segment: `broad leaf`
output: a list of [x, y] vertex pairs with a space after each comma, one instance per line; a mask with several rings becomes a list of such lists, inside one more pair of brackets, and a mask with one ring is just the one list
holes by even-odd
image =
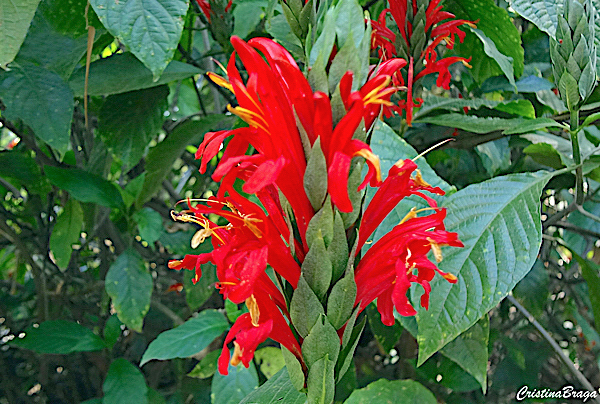
[[[515, 174], [494, 178], [485, 182], [469, 186], [448, 197], [443, 205], [447, 210], [448, 215], [445, 222], [448, 231], [457, 232], [465, 247], [449, 249], [439, 266], [442, 271], [449, 271], [457, 276], [458, 282], [453, 285], [437, 275], [431, 283], [432, 289], [429, 311], [419, 307], [417, 317], [418, 324], [419, 364], [478, 321], [482, 316], [498, 304], [528, 272], [535, 261], [541, 241], [540, 203], [539, 199], [542, 189], [552, 176], [546, 172]], [[422, 289], [412, 288], [414, 300]]]
[[3, 116], [11, 120], [21, 119], [24, 123], [31, 127], [37, 136], [62, 154], [66, 151], [70, 142], [70, 129], [73, 112], [73, 94], [65, 82], [55, 73], [29, 63], [25, 63], [18, 66], [12, 66], [10, 71], [0, 71], [0, 98], [6, 106], [6, 110], [2, 112]]
[[[215, 266], [211, 263], [207, 263], [202, 266], [202, 276], [195, 284], [191, 281], [195, 278], [195, 271], [186, 270], [183, 277], [183, 284], [186, 302], [190, 310], [196, 311], [216, 292], [215, 284], [217, 281]], [[198, 250], [194, 252], [196, 254], [200, 253]], [[191, 236], [188, 241], [191, 239]]]
[[73, 199], [69, 199], [62, 213], [57, 219], [50, 237], [50, 249], [52, 252], [55, 260], [58, 267], [62, 269], [66, 268], [70, 260], [72, 252], [72, 245], [79, 241], [81, 231], [83, 223], [83, 211], [80, 204]]
[[101, 350], [106, 347], [103, 340], [89, 329], [77, 323], [63, 320], [52, 320], [40, 323], [38, 327], [30, 327], [25, 330], [25, 337], [12, 340], [11, 344], [40, 353], [53, 354], [68, 354], [73, 352], [92, 351], [96, 351]]
[[460, 129], [471, 132], [481, 134], [496, 131], [502, 131], [503, 134], [512, 134], [533, 132], [539, 129], [550, 127], [561, 127], [559, 123], [549, 118], [538, 118], [534, 119], [518, 118], [514, 118], [508, 119], [496, 117], [482, 117], [471, 115], [465, 115], [457, 113], [449, 113], [421, 118], [419, 122], [432, 124]]
[[21, 45], [24, 40], [38, 4], [40, 0], [22, 0], [18, 1], [8, 0], [0, 0], [0, 42], [2, 45], [0, 48], [0, 68], [6, 68], [6, 65], [12, 61], [17, 54]]
[[258, 376], [254, 365], [251, 361], [249, 368], [245, 368], [241, 363], [236, 367], [229, 365], [228, 371], [228, 375], [222, 375], [218, 372], [213, 376], [211, 390], [211, 404], [237, 404], [258, 387]]
[[155, 340], [151, 342], [143, 356], [139, 366], [142, 366], [149, 361], [154, 359], [163, 360], [175, 358], [184, 358], [196, 354], [208, 346], [213, 340], [224, 332], [228, 327], [228, 323], [226, 319], [222, 314], [215, 310], [204, 310], [196, 317], [190, 319], [183, 324], [173, 329], [161, 333]]
[[89, 173], [78, 168], [64, 168], [49, 166], [45, 166], [44, 170], [48, 178], [52, 184], [68, 192], [74, 198], [82, 202], [89, 202], [113, 208], [120, 208], [124, 205], [120, 192], [114, 184], [98, 176]]
[[266, 382], [243, 399], [239, 404], [304, 404], [306, 400], [306, 395], [297, 391], [291, 382], [286, 368], [285, 367]]
[[391, 403], [414, 404], [435, 404], [438, 402], [432, 392], [416, 381], [410, 380], [396, 380], [392, 381], [385, 379], [380, 379], [361, 389], [355, 390], [343, 404], [378, 404]]
[[502, 54], [497, 48], [494, 42], [487, 36], [481, 30], [469, 27], [471, 31], [477, 36], [483, 45], [483, 48], [486, 55], [496, 61], [498, 65], [515, 90], [517, 89], [515, 81], [513, 63], [513, 59], [509, 56]]
[[[513, 61], [514, 74], [517, 78], [522, 74], [524, 66], [524, 51], [521, 45], [520, 34], [510, 19], [506, 9], [497, 6], [493, 0], [449, 0], [444, 3], [444, 9], [456, 15], [457, 18], [475, 22], [477, 29], [481, 30], [495, 45], [497, 50], [503, 55], [510, 57]], [[477, 37], [469, 31], [463, 44], [457, 42], [455, 48], [458, 54], [473, 58], [469, 62], [472, 66], [471, 72], [478, 82], [482, 82], [488, 77], [504, 74], [502, 70], [495, 60], [487, 56]]]
[[477, 381], [485, 394], [487, 386], [488, 346], [490, 326], [488, 316], [484, 315], [479, 321], [448, 344], [443, 349], [443, 355], [455, 362], [464, 370], [473, 376]]
[[200, 135], [202, 135], [215, 126], [226, 118], [222, 115], [210, 115], [197, 120], [189, 120], [177, 126], [165, 139], [150, 150], [146, 159], [146, 175], [142, 189], [136, 201], [136, 206], [141, 206], [153, 196], [162, 186], [162, 182], [167, 176], [172, 169], [173, 164], [181, 155], [187, 146], [200, 141]]
[[163, 230], [163, 225], [162, 216], [156, 211], [150, 208], [146, 207], [135, 213], [133, 217], [137, 224], [140, 236], [143, 240], [151, 244], [158, 240]]
[[557, 16], [562, 10], [562, 1], [550, 0], [508, 0], [511, 7], [517, 13], [534, 24], [542, 31], [546, 32], [549, 36], [554, 38], [556, 32]]
[[[152, 72], [130, 53], [116, 54], [108, 58], [98, 60], [91, 63], [89, 77], [88, 94], [94, 96], [116, 94], [153, 87], [190, 77], [202, 73], [200, 69], [191, 65], [177, 61], [171, 61], [157, 81], [153, 80]], [[84, 92], [85, 74], [85, 68], [80, 68], [74, 72], [69, 80], [69, 85], [77, 97], [82, 97]]]
[[164, 118], [164, 113], [168, 107], [166, 101], [169, 90], [167, 86], [160, 86], [151, 88], [109, 96], [103, 104], [99, 114], [99, 125], [97, 133], [113, 154], [129, 167], [133, 167], [143, 156], [150, 141], [159, 134]]
[[35, 160], [29, 155], [13, 151], [0, 151], [0, 176], [5, 179], [9, 179], [25, 186], [28, 190], [44, 195], [49, 192], [49, 184], [46, 179], [42, 177], [40, 168]]
[[158, 79], [172, 58], [182, 33], [184, 19], [188, 6], [188, 2], [183, 0], [124, 0], [120, 1], [108, 0], [91, 0], [90, 2], [104, 26], [108, 29], [111, 34], [123, 42], [137, 58], [141, 60], [152, 72], [155, 80]]
[[110, 267], [105, 280], [105, 288], [107, 293], [111, 298], [115, 309], [120, 320], [130, 328], [141, 333], [144, 317], [149, 309], [152, 292], [152, 277], [147, 271], [143, 260], [135, 250], [129, 249], [122, 253]]
[[282, 352], [280, 348], [271, 346], [269, 346], [256, 350], [254, 356], [256, 365], [258, 365], [261, 372], [268, 380], [274, 376], [284, 368], [285, 368], [285, 360], [283, 356]]
[[147, 396], [148, 388], [146, 384], [144, 376], [139, 369], [123, 358], [119, 358], [112, 361], [103, 385], [104, 396], [102, 402], [104, 404], [147, 404], [148, 400]]

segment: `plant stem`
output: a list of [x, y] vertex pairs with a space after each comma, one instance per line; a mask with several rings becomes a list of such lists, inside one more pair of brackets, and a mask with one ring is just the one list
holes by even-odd
[[[576, 165], [580, 165], [581, 163], [581, 159], [580, 148], [578, 138], [578, 132], [580, 131], [579, 122], [579, 110], [572, 110], [570, 113], [570, 126], [571, 124], [570, 134], [573, 152], [573, 158]], [[580, 166], [576, 170], [576, 184], [575, 201], [577, 205], [582, 205], [584, 196], [583, 189], [583, 174], [582, 167]]]
[[[527, 319], [541, 334], [550, 344], [560, 358], [574, 375], [585, 389], [589, 391], [596, 391], [596, 390], [585, 376], [577, 369], [572, 361], [565, 354], [562, 349], [554, 339], [542, 325], [511, 295], [508, 295], [507, 298]], [[600, 400], [596, 399], [592, 399], [595, 403], [600, 404]]]

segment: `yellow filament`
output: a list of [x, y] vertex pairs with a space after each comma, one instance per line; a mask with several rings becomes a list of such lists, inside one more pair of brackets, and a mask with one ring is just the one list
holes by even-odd
[[255, 112], [245, 108], [239, 107], [233, 107], [228, 104], [227, 108], [231, 113], [235, 114], [251, 126], [256, 128], [260, 128], [266, 132], [268, 132], [268, 124], [261, 115]]
[[425, 181], [422, 177], [420, 170], [417, 169], [416, 172], [415, 178], [413, 179], [418, 186], [429, 187], [431, 187], [431, 185]]
[[233, 354], [230, 362], [232, 366], [237, 366], [241, 361], [241, 357], [243, 354], [243, 350], [237, 342], [238, 341], [234, 341], [234, 352]]
[[380, 165], [380, 161], [378, 157], [370, 151], [366, 149], [362, 149], [358, 151], [354, 154], [364, 158], [372, 163], [374, 167], [375, 168], [377, 181], [380, 182], [382, 181]]
[[233, 86], [223, 77], [211, 72], [208, 72], [207, 74], [211, 80], [212, 81], [217, 85], [224, 88], [228, 89], [229, 91], [233, 93], [234, 91]]
[[431, 246], [436, 262], [440, 263], [441, 262], [443, 258], [441, 249], [440, 245], [430, 238], [427, 238]]

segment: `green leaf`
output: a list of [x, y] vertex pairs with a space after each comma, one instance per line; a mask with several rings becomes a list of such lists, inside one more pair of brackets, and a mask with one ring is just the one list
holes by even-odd
[[478, 109], [485, 107], [513, 114], [517, 114], [529, 118], [535, 118], [535, 111], [530, 101], [526, 100], [516, 100], [498, 101], [481, 98], [474, 98], [470, 99], [433, 96], [429, 96], [424, 99], [423, 106], [415, 113], [414, 120], [417, 120], [431, 112], [442, 110], [447, 111], [460, 112], [463, 108]]
[[290, 379], [286, 368], [284, 367], [275, 375], [268, 380], [268, 381], [245, 397], [239, 404], [304, 404], [306, 400], [306, 395], [297, 391]]
[[303, 338], [307, 336], [321, 314], [324, 314], [324, 310], [319, 300], [306, 281], [303, 276], [301, 276], [296, 289], [293, 294], [290, 306], [290, 316], [293, 324], [300, 335]]
[[534, 316], [543, 315], [545, 306], [549, 295], [549, 285], [550, 281], [547, 269], [545, 267], [543, 262], [538, 259], [529, 272], [515, 287], [513, 291], [513, 296], [525, 306]]
[[303, 181], [305, 190], [313, 208], [317, 210], [321, 209], [327, 193], [327, 167], [324, 155], [320, 145], [320, 136], [314, 143], [307, 164]]
[[544, 0], [508, 0], [509, 4], [514, 11], [524, 18], [528, 20], [538, 27], [542, 31], [547, 33], [550, 37], [554, 37], [556, 32], [557, 16], [562, 8], [562, 1]]
[[14, 151], [0, 151], [0, 176], [5, 179], [11, 179], [21, 184], [34, 193], [38, 193], [42, 195], [49, 193], [50, 189], [49, 184], [45, 178], [41, 174], [40, 167], [34, 159], [28, 155]]
[[333, 237], [331, 242], [327, 249], [327, 252], [332, 264], [332, 280], [335, 282], [342, 276], [346, 268], [348, 262], [349, 256], [348, 243], [342, 217], [338, 211], [335, 212], [333, 231]]
[[378, 312], [375, 304], [371, 302], [366, 309], [368, 321], [371, 331], [377, 341], [382, 347], [384, 352], [389, 353], [399, 340], [401, 336], [403, 329], [399, 322], [395, 322], [392, 326], [387, 326], [382, 323], [380, 313]]
[[103, 340], [89, 329], [77, 323], [63, 320], [53, 320], [40, 323], [38, 327], [30, 327], [25, 330], [25, 337], [13, 340], [11, 344], [40, 353], [53, 354], [68, 354], [73, 352], [94, 351], [101, 350], [106, 347]]
[[234, 25], [234, 29], [233, 34], [242, 38], [246, 38], [256, 27], [264, 14], [263, 7], [268, 6], [268, 1], [249, 1], [251, 2], [238, 3], [233, 11]]
[[[130, 53], [116, 54], [108, 58], [97, 60], [90, 64], [88, 95], [95, 96], [117, 94], [154, 87], [190, 77], [202, 73], [200, 69], [191, 65], [177, 61], [171, 61], [158, 80], [153, 82], [152, 72]], [[76, 97], [82, 97], [84, 92], [85, 72], [83, 67], [74, 72], [69, 80], [69, 85]]]
[[532, 132], [536, 130], [548, 127], [562, 127], [559, 123], [549, 118], [538, 118], [534, 119], [518, 118], [513, 118], [509, 119], [494, 117], [482, 117], [471, 115], [466, 115], [455, 113], [451, 113], [421, 118], [419, 122], [432, 124], [460, 129], [471, 132], [483, 134], [495, 131], [502, 131], [503, 134], [512, 134]]
[[165, 139], [150, 150], [146, 159], [146, 175], [142, 189], [136, 201], [136, 206], [140, 207], [154, 195], [158, 190], [162, 188], [162, 182], [171, 170], [174, 163], [181, 155], [189, 144], [194, 144], [197, 140], [198, 135], [205, 133], [225, 119], [223, 115], [210, 115], [197, 120], [189, 120], [177, 126]]
[[98, 176], [89, 173], [79, 168], [65, 168], [49, 166], [45, 166], [44, 170], [48, 178], [52, 184], [68, 192], [74, 198], [81, 202], [89, 202], [113, 208], [122, 208], [124, 204], [120, 192], [114, 184]]
[[322, 300], [328, 291], [332, 277], [332, 263], [328, 256], [323, 239], [319, 230], [313, 241], [302, 265], [301, 270], [304, 278], [310, 287], [319, 299]]
[[210, 298], [215, 291], [215, 284], [217, 281], [215, 266], [210, 263], [208, 263], [202, 266], [202, 275], [195, 285], [192, 280], [195, 276], [195, 271], [186, 270], [184, 274], [184, 280], [183, 282], [186, 302], [191, 311], [196, 311]]
[[147, 396], [148, 388], [146, 384], [144, 376], [139, 369], [123, 358], [119, 358], [114, 360], [111, 364], [104, 382], [103, 387], [104, 396], [102, 402], [105, 404], [148, 404]]
[[509, 168], [511, 164], [511, 155], [505, 151], [509, 149], [509, 145], [508, 138], [504, 137], [492, 141], [477, 145], [475, 148], [476, 153], [479, 155], [486, 170], [489, 175], [493, 176]]
[[245, 368], [241, 363], [236, 368], [230, 364], [228, 370], [228, 375], [222, 375], [218, 372], [213, 375], [211, 393], [211, 403], [216, 404], [238, 404], [248, 395], [258, 387], [258, 376], [254, 365], [251, 361], [249, 368]]
[[334, 368], [335, 362], [329, 359], [328, 354], [314, 363], [312, 367], [310, 368], [307, 379], [307, 392], [308, 404], [329, 404], [333, 401], [335, 390], [335, 385]]
[[285, 363], [289, 378], [293, 386], [299, 391], [304, 388], [305, 380], [305, 376], [300, 362], [297, 357], [281, 344], [281, 349], [282, 353]]
[[479, 39], [482, 43], [485, 54], [496, 62], [516, 92], [517, 89], [515, 81], [513, 63], [512, 57], [502, 54], [497, 48], [494, 42], [480, 30], [475, 28], [469, 27], [469, 28]]
[[72, 252], [72, 245], [79, 241], [81, 231], [83, 223], [83, 211], [80, 204], [73, 199], [69, 199], [66, 204], [62, 213], [57, 219], [50, 237], [50, 249], [52, 252], [56, 263], [59, 268], [65, 269], [69, 263]]
[[[448, 197], [443, 205], [447, 209], [448, 215], [445, 221], [446, 229], [451, 232], [457, 232], [465, 247], [449, 249], [439, 267], [443, 271], [449, 271], [457, 276], [458, 282], [453, 285], [437, 275], [433, 281], [429, 311], [419, 307], [417, 317], [418, 324], [419, 364], [478, 321], [481, 317], [499, 303], [529, 271], [535, 260], [541, 243], [540, 196], [542, 189], [552, 176], [546, 172], [532, 173], [507, 175], [469, 186]], [[413, 301], [420, 292], [413, 288]]]
[[153, 286], [152, 277], [147, 271], [143, 260], [139, 254], [133, 249], [128, 249], [120, 255], [117, 259], [110, 267], [105, 280], [105, 288], [107, 293], [111, 298], [115, 309], [120, 320], [130, 328], [141, 333], [144, 317], [149, 309]]
[[187, 12], [188, 2], [183, 0], [125, 0], [117, 2], [110, 0], [91, 0], [90, 2], [103, 25], [108, 29], [110, 33], [124, 43], [134, 55], [144, 63], [153, 73], [154, 80], [158, 79], [172, 58], [182, 33], [184, 18]]
[[122, 322], [118, 318], [117, 314], [112, 314], [107, 320], [104, 327], [103, 333], [104, 339], [105, 337], [106, 345], [110, 348], [112, 348], [122, 333], [122, 328], [121, 330]]
[[391, 381], [384, 379], [380, 379], [361, 389], [355, 390], [343, 404], [381, 404], [388, 403], [417, 404], [436, 404], [437, 401], [434, 395], [426, 388], [418, 382], [411, 380], [397, 380]]
[[[475, 22], [477, 29], [481, 30], [495, 45], [500, 54], [510, 57], [513, 61], [514, 74], [517, 78], [522, 74], [524, 66], [524, 51], [521, 45], [521, 38], [519, 32], [512, 22], [507, 12], [504, 8], [497, 6], [493, 0], [449, 0], [444, 3], [444, 10], [455, 14], [457, 18]], [[468, 31], [464, 43], [457, 42], [455, 47], [457, 54], [473, 57], [469, 63], [473, 66], [471, 72], [479, 83], [489, 77], [503, 74], [496, 61], [486, 55], [481, 44], [474, 34]]]
[[337, 335], [336, 329], [332, 326], [324, 315], [321, 315], [304, 340], [302, 346], [302, 354], [309, 369], [313, 366], [313, 364], [326, 355], [329, 357], [334, 364], [337, 360], [340, 349], [339, 338]]
[[138, 226], [140, 237], [147, 242], [151, 244], [160, 238], [163, 230], [163, 226], [162, 215], [151, 208], [145, 207], [134, 214], [133, 217]]
[[103, 104], [98, 117], [99, 124], [97, 133], [114, 155], [121, 159], [123, 163], [129, 167], [135, 166], [144, 154], [149, 142], [158, 135], [164, 120], [164, 113], [167, 109], [167, 98], [169, 91], [168, 86], [166, 85], [109, 96]]
[[70, 129], [73, 112], [73, 95], [70, 89], [62, 79], [55, 73], [29, 63], [25, 63], [17, 66], [11, 66], [11, 71], [0, 71], [0, 96], [7, 109], [1, 113], [9, 120], [21, 119], [25, 124], [31, 127], [37, 136], [61, 153], [66, 152], [70, 143]]
[[198, 316], [190, 319], [176, 328], [161, 333], [155, 340], [151, 342], [143, 356], [139, 366], [142, 366], [149, 361], [154, 359], [161, 360], [176, 358], [185, 358], [196, 354], [205, 348], [228, 328], [228, 323], [223, 314], [211, 309], [202, 311]]
[[218, 357], [220, 356], [221, 350], [215, 350], [210, 352], [200, 360], [200, 362], [186, 375], [189, 377], [199, 378], [202, 379], [210, 377], [214, 375], [217, 369], [217, 365]]
[[[338, 383], [345, 374], [353, 362], [354, 353], [367, 321], [366, 316], [363, 316], [362, 320], [355, 326], [356, 315], [354, 314], [348, 322], [347, 327], [344, 331], [342, 339], [342, 349], [340, 352], [335, 371], [336, 375], [336, 380]], [[355, 313], [357, 313], [356, 309]]]
[[588, 293], [591, 303], [595, 322], [597, 327], [599, 327], [600, 321], [600, 265], [599, 265], [592, 261], [583, 259], [581, 256], [573, 252], [574, 257], [580, 265], [581, 271], [588, 287]]
[[334, 218], [332, 206], [328, 197], [321, 209], [316, 213], [310, 221], [306, 233], [306, 238], [309, 248], [311, 248], [316, 239], [320, 238], [324, 240], [325, 247], [329, 247], [333, 237], [334, 231]]
[[327, 300], [327, 317], [335, 329], [338, 330], [345, 324], [352, 314], [357, 292], [357, 286], [355, 281], [353, 272], [349, 271], [348, 274], [338, 281], [333, 287]]
[[285, 361], [281, 349], [276, 347], [272, 347], [268, 347], [262, 348], [256, 351], [254, 357], [256, 362], [259, 366], [260, 371], [264, 374], [267, 379], [271, 378], [285, 367]]
[[473, 376], [482, 388], [484, 395], [487, 388], [486, 376], [487, 378], [488, 354], [489, 328], [489, 319], [486, 314], [480, 320], [471, 327], [445, 346], [443, 350], [444, 355], [459, 365], [464, 370]]
[[24, 40], [40, 0], [22, 0], [18, 1], [8, 0], [0, 0], [0, 42], [2, 45], [0, 48], [0, 68], [5, 69], [18, 53], [20, 47]]
[[573, 110], [576, 106], [580, 100], [579, 88], [576, 79], [572, 75], [567, 72], [563, 72], [558, 83], [558, 88], [560, 92], [562, 100], [567, 102], [566, 104], [569, 110]]

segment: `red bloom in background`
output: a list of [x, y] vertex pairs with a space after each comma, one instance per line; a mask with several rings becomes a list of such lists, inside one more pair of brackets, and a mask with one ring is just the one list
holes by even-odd
[[[393, 111], [400, 113], [405, 110], [407, 124], [411, 126], [413, 109], [421, 105], [422, 99], [413, 97], [413, 90], [415, 83], [426, 75], [435, 73], [439, 74], [436, 85], [448, 90], [451, 77], [449, 70], [449, 66], [460, 61], [467, 66], [470, 60], [462, 57], [453, 57], [438, 59], [437, 46], [444, 40], [448, 49], [452, 49], [454, 45], [456, 36], [462, 42], [467, 34], [458, 28], [463, 25], [475, 26], [473, 22], [458, 19], [451, 13], [442, 10], [441, 0], [433, 0], [427, 5], [424, 32], [414, 33], [412, 19], [419, 11], [416, 1], [402, 0], [389, 0], [390, 8], [383, 10], [377, 21], [370, 21], [373, 27], [372, 40], [372, 49], [378, 49], [380, 57], [383, 61], [392, 59], [399, 53], [407, 55], [408, 59], [405, 63], [408, 67], [406, 81], [400, 71], [401, 67], [392, 75], [395, 86], [407, 86], [407, 99], [403, 100], [396, 106], [386, 108], [385, 112], [387, 116]], [[395, 48], [396, 36], [386, 25], [386, 17], [389, 12], [391, 14], [397, 26], [404, 43], [399, 45], [404, 51], [400, 52]], [[423, 35], [427, 38], [428, 44], [420, 54], [415, 54], [411, 46], [411, 39], [415, 34]], [[411, 7], [410, 19], [408, 12]]]
[[[211, 18], [212, 12], [209, 0], [196, 0], [197, 3], [206, 17], [208, 22], [210, 23], [211, 22]], [[225, 8], [225, 12], [227, 12], [231, 9], [232, 3], [233, 0], [229, 0], [229, 1]]]

